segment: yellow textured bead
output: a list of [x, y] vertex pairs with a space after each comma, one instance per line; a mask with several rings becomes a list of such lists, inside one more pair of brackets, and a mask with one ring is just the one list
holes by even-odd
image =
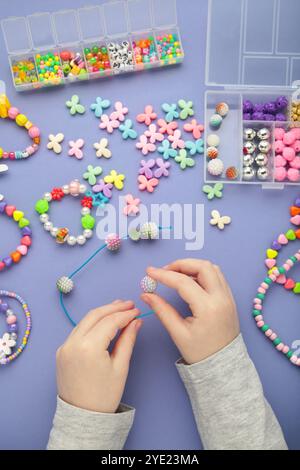
[[2, 158], [3, 154], [3, 150], [0, 146], [0, 158]]
[[19, 114], [16, 118], [16, 122], [18, 126], [23, 127], [25, 126], [28, 121], [28, 119], [25, 115], [21, 114]]

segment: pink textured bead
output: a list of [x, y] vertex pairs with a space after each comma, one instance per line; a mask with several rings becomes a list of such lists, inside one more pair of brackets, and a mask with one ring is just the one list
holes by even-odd
[[287, 164], [287, 162], [285, 158], [281, 155], [276, 155], [275, 160], [275, 166], [276, 168], [285, 167]]
[[283, 138], [285, 134], [285, 130], [282, 128], [275, 128], [274, 134], [275, 138], [275, 140], [283, 140]]
[[298, 359], [299, 358], [295, 355], [292, 355], [290, 359], [290, 361], [294, 364], [296, 364]]
[[260, 311], [261, 309], [262, 311], [262, 306], [257, 304], [255, 304], [254, 307], [255, 309]]
[[296, 128], [292, 128], [290, 131], [295, 137], [296, 140], [300, 140], [300, 128], [294, 127]]
[[290, 131], [285, 133], [283, 139], [283, 143], [286, 145], [292, 145], [296, 140], [296, 136], [294, 132], [290, 132]]
[[296, 156], [290, 163], [290, 167], [297, 169], [300, 169], [300, 156]]
[[8, 117], [13, 120], [16, 119], [16, 118], [20, 112], [17, 107], [11, 107], [10, 109], [9, 107], [8, 113]]
[[296, 140], [292, 146], [292, 147], [295, 151], [296, 153], [300, 153], [300, 140]]
[[77, 180], [73, 180], [69, 185], [69, 191], [72, 196], [78, 196], [80, 193], [80, 182]]
[[269, 277], [274, 283], [276, 281], [277, 277], [278, 276], [274, 276], [276, 275], [272, 273], [269, 275]]
[[264, 321], [260, 321], [258, 322], [257, 323], [257, 327], [260, 328], [263, 326], [264, 326]]
[[258, 292], [262, 294], [265, 294], [266, 292], [266, 290], [264, 288], [260, 287], [259, 286]]
[[261, 299], [257, 298], [255, 298], [254, 301], [255, 304], [262, 304], [262, 303]]
[[293, 168], [289, 168], [287, 172], [287, 176], [289, 180], [289, 181], [294, 182], [298, 182], [300, 179], [300, 171], [297, 169]]
[[284, 344], [283, 343], [279, 343], [276, 347], [277, 350], [281, 352], [283, 350]]
[[11, 315], [6, 318], [6, 322], [8, 325], [15, 324], [17, 321], [17, 317], [15, 315]]
[[296, 155], [295, 150], [291, 147], [285, 147], [283, 150], [282, 154], [285, 159], [289, 162], [293, 160], [294, 159]]
[[293, 267], [293, 261], [291, 260], [287, 260], [286, 263], [288, 265], [291, 267]]
[[273, 332], [271, 329], [268, 329], [265, 333], [265, 334], [267, 337], [271, 337], [271, 336]]
[[276, 140], [274, 144], [274, 150], [276, 154], [282, 154], [283, 151], [285, 147], [282, 140]]
[[273, 341], [277, 338], [277, 334], [273, 332], [271, 336], [270, 335], [270, 340]]
[[107, 246], [107, 249], [111, 251], [118, 251], [121, 245], [121, 240], [118, 234], [109, 234], [106, 238], [105, 242]]
[[261, 284], [261, 287], [267, 290], [268, 290], [269, 286], [269, 285], [264, 282]]
[[288, 353], [289, 349], [290, 348], [286, 345], [285, 344], [282, 350], [283, 353], [286, 354]]
[[263, 320], [263, 316], [261, 315], [257, 315], [255, 318], [256, 323], [257, 322], [261, 322], [259, 321]]
[[278, 167], [276, 168], [275, 169], [275, 180], [280, 182], [285, 180], [287, 176], [287, 172], [285, 168], [283, 167]]
[[32, 139], [35, 138], [36, 138], [40, 136], [40, 131], [38, 127], [37, 126], [33, 126], [29, 129], [28, 133], [29, 135]]
[[286, 262], [283, 266], [283, 268], [287, 271], [291, 270], [290, 269], [290, 267]]

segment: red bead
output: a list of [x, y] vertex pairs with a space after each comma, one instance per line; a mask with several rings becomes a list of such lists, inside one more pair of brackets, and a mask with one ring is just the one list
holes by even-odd
[[11, 160], [15, 159], [15, 153], [14, 152], [10, 152], [9, 155], [9, 159], [11, 159]]

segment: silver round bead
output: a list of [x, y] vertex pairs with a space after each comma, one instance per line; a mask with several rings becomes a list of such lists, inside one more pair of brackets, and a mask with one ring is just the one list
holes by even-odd
[[254, 157], [252, 155], [248, 154], [249, 155], [243, 155], [243, 166], [245, 167], [252, 166], [254, 163]]
[[50, 231], [51, 236], [55, 238], [57, 235], [59, 229], [57, 227], [53, 227]]
[[43, 214], [41, 214], [39, 218], [40, 218], [40, 220], [43, 224], [47, 222], [49, 219], [49, 215], [45, 213]]
[[270, 151], [271, 147], [270, 141], [269, 143], [267, 140], [263, 140], [259, 142], [258, 147], [260, 152], [266, 154]]
[[9, 309], [6, 311], [6, 317], [8, 317], [14, 315], [14, 314], [13, 310]]
[[68, 236], [66, 241], [69, 246], [73, 246], [76, 245], [77, 241], [75, 236], [71, 235], [69, 236]]
[[255, 161], [255, 163], [260, 167], [264, 167], [266, 166], [268, 162], [268, 158], [266, 154], [260, 153], [256, 156]]
[[69, 185], [65, 185], [61, 187], [63, 188], [62, 189], [65, 195], [68, 195], [69, 193]]
[[83, 232], [83, 236], [87, 239], [88, 239], [92, 238], [93, 234], [93, 230], [87, 229], [86, 228]]
[[264, 181], [268, 179], [270, 173], [267, 167], [262, 167], [257, 170], [257, 178], [262, 181]]
[[77, 236], [76, 240], [78, 244], [79, 245], [81, 246], [85, 244], [86, 243], [86, 239], [84, 235], [81, 235]]
[[256, 146], [253, 142], [249, 141], [248, 141], [244, 143], [244, 152], [245, 154], [249, 154], [252, 155], [256, 150]]
[[50, 192], [46, 192], [46, 194], [45, 192], [43, 198], [49, 202], [53, 201], [52, 200], [52, 196]]
[[249, 141], [253, 141], [255, 139], [256, 135], [256, 133], [254, 129], [250, 128], [245, 128], [244, 131], [244, 140]]
[[243, 168], [243, 180], [246, 181], [250, 181], [254, 179], [256, 173], [252, 166], [248, 166]]
[[258, 139], [263, 140], [269, 140], [270, 138], [270, 134], [271, 136], [270, 130], [267, 128], [264, 128], [260, 129], [257, 133], [257, 135]]
[[60, 278], [59, 278], [56, 283], [57, 289], [64, 294], [68, 294], [73, 290], [74, 286], [73, 280], [67, 277], [68, 276], [64, 276]]
[[91, 212], [91, 210], [87, 207], [83, 207], [81, 210], [81, 215], [89, 215]]
[[81, 184], [79, 188], [80, 194], [84, 194], [87, 190], [87, 189], [86, 185], [82, 184]]
[[50, 232], [53, 227], [53, 223], [50, 221], [48, 221], [44, 223], [44, 228], [45, 230]]

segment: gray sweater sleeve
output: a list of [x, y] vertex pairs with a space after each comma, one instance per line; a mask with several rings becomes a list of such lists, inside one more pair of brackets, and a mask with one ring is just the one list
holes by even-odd
[[49, 450], [121, 450], [125, 443], [133, 422], [135, 412], [133, 408], [121, 404], [116, 414], [113, 414], [92, 412], [69, 405], [58, 397], [56, 411], [53, 423], [53, 427], [51, 431], [47, 448]]
[[185, 365], [182, 360], [178, 361], [177, 368], [189, 395], [197, 426], [200, 435], [205, 449], [214, 450], [286, 450], [287, 446], [279, 424], [269, 404], [265, 399], [261, 383], [255, 368], [248, 354], [243, 338], [240, 334], [234, 341], [222, 350], [203, 361], [192, 365]]

